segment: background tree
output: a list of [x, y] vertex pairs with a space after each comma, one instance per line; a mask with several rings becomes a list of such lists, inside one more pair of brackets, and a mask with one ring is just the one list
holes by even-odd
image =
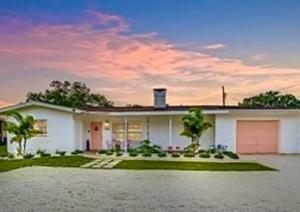
[[10, 142], [13, 143], [14, 142], [18, 144], [17, 151], [18, 155], [24, 155], [26, 154], [26, 150], [27, 140], [39, 134], [41, 134], [42, 133], [34, 129], [34, 125], [36, 121], [32, 116], [24, 116], [24, 117], [19, 113], [15, 111], [10, 111], [12, 112], [7, 113], [7, 115], [15, 119], [15, 122], [6, 121], [3, 125], [4, 125], [4, 130], [11, 134], [13, 136], [12, 137]]
[[290, 94], [286, 94], [282, 95], [279, 91], [267, 91], [267, 92], [259, 94], [260, 95], [253, 96], [249, 98], [244, 98], [242, 102], [239, 103], [239, 106], [244, 107], [248, 107], [269, 108], [300, 108], [300, 100], [297, 99], [294, 95]]
[[204, 121], [204, 117], [201, 109], [192, 109], [190, 111], [189, 109], [189, 114], [184, 116], [182, 119], [184, 128], [183, 133], [182, 131], [181, 136], [185, 136], [191, 139], [191, 146], [194, 153], [196, 153], [200, 145], [200, 139], [204, 131], [208, 130], [207, 129], [212, 127], [212, 124]]
[[113, 106], [113, 102], [108, 100], [104, 95], [91, 93], [90, 89], [83, 83], [79, 82], [75, 82], [71, 83], [68, 81], [61, 82], [59, 81], [52, 81], [50, 84], [50, 89], [47, 89], [43, 92], [33, 93], [35, 92], [29, 92], [27, 95], [27, 100], [30, 100], [42, 102], [58, 105], [77, 108], [84, 108], [90, 106], [98, 107], [102, 107], [107, 106], [105, 107]]

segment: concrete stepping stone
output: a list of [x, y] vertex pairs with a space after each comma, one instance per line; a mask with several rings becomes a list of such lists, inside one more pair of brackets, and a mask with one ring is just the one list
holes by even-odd
[[82, 165], [81, 167], [84, 168], [88, 168], [94, 165], [95, 165], [100, 162], [104, 160], [102, 159], [99, 159], [92, 161], [88, 163]]
[[111, 161], [109, 158], [108, 160], [104, 160], [99, 163], [98, 163], [94, 165], [90, 167], [92, 168], [101, 168], [107, 164]]
[[123, 160], [115, 160], [109, 163], [102, 167], [104, 168], [111, 169], [112, 168], [122, 161]]

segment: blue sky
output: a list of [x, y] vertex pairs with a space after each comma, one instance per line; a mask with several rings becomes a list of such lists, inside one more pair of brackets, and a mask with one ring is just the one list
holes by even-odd
[[[26, 29], [35, 32], [34, 28], [42, 26], [61, 26], [70, 25], [74, 28], [95, 22], [95, 17], [91, 16], [89, 11], [97, 11], [107, 15], [120, 17], [117, 19], [109, 19], [104, 25], [111, 27], [121, 20], [128, 25], [128, 29], [117, 32], [119, 36], [126, 36], [141, 35], [153, 33], [156, 44], [162, 41], [167, 45], [171, 45], [179, 51], [187, 53], [191, 52], [204, 54], [220, 59], [241, 60], [245, 66], [255, 67], [260, 66], [269, 66], [276, 67], [276, 70], [258, 70], [266, 72], [264, 77], [250, 74], [243, 75], [243, 79], [237, 78], [231, 80], [244, 80], [244, 84], [234, 86], [243, 86], [243, 90], [248, 90], [251, 85], [258, 83], [265, 84], [268, 80], [266, 76], [271, 74], [285, 72], [295, 77], [289, 82], [285, 84], [279, 82], [280, 78], [273, 79], [274, 85], [273, 89], [295, 83], [299, 78], [295, 74], [300, 68], [299, 56], [300, 52], [300, 1], [258, 0], [227, 1], [217, 0], [190, 0], [186, 1], [176, 0], [136, 0], [120, 1], [116, 0], [82, 1], [74, 0], [64, 1], [52, 0], [44, 1], [38, 0], [32, 1], [0, 0], [0, 21], [11, 25], [11, 21], [17, 19], [9, 30], [16, 29], [21, 30]], [[39, 67], [32, 65], [33, 61], [26, 61], [26, 66], [30, 73], [37, 69], [44, 70], [42, 74], [38, 74], [43, 83], [50, 79], [55, 73], [59, 72], [59, 78], [66, 79], [77, 79], [90, 83], [91, 87], [104, 93], [109, 86], [115, 87], [116, 82], [111, 82], [106, 78], [102, 76], [99, 69], [99, 80], [106, 85], [105, 89], [99, 88], [91, 77], [84, 77], [66, 70], [62, 67], [57, 67], [46, 65]], [[22, 72], [19, 67], [11, 67], [11, 72], [14, 80], [26, 82], [22, 87], [26, 90], [39, 90], [42, 85], [30, 88], [30, 79], [17, 79], [18, 73]], [[164, 83], [159, 82], [146, 85], [150, 87], [162, 85], [174, 90], [173, 97], [175, 103], [179, 103], [182, 91], [176, 94], [176, 82]], [[219, 85], [227, 82], [230, 86], [230, 80], [220, 78], [230, 72], [226, 68], [223, 73], [212, 79], [210, 88], [215, 88]], [[130, 94], [127, 99], [119, 100], [120, 104], [133, 101], [132, 97], [142, 93], [134, 93], [131, 83], [136, 83], [135, 79], [129, 79], [128, 84], [124, 85]], [[15, 102], [24, 99], [25, 90], [12, 98], [0, 93], [0, 100], [4, 102]], [[0, 60], [0, 64], [10, 65], [21, 61], [16, 55], [8, 55], [4, 51], [3, 55], [9, 58]], [[193, 67], [189, 64], [176, 76], [180, 77], [182, 73], [188, 69], [190, 74], [203, 74], [204, 70], [198, 67]], [[22, 49], [26, 49], [33, 41], [24, 37], [15, 39], [22, 44]], [[158, 74], [149, 74], [154, 66], [141, 75], [146, 82], [148, 77], [157, 79]], [[218, 96], [211, 94], [202, 102], [218, 102]], [[200, 97], [184, 101], [194, 103], [199, 103]], [[7, 69], [2, 71], [0, 70], [3, 79], [7, 73]], [[249, 93], [238, 93], [236, 99]], [[253, 93], [266, 89], [263, 85], [259, 90], [254, 90]], [[114, 99], [118, 98], [114, 93], [108, 92]], [[211, 73], [215, 76], [218, 70], [211, 70]], [[2, 31], [4, 37], [10, 31]], [[173, 69], [183, 68], [181, 64]], [[138, 103], [148, 103], [145, 99]], [[58, 50], [55, 46], [47, 47]], [[0, 47], [4, 47], [4, 39]], [[38, 45], [33, 48], [42, 49]], [[297, 89], [292, 91], [300, 94]], [[11, 48], [5, 44], [6, 49]], [[281, 81], [287, 81], [283, 77]], [[94, 28], [92, 33], [96, 33]], [[145, 88], [144, 92], [148, 92]]]

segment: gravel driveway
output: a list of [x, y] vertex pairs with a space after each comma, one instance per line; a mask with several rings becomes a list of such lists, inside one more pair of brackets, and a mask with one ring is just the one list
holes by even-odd
[[272, 165], [282, 171], [278, 172], [207, 172], [185, 171], [143, 171], [109, 170], [98, 170], [71, 168], [56, 168], [36, 167], [20, 169], [0, 174], [0, 211], [300, 211], [300, 155], [288, 156], [244, 156], [249, 160], [255, 159]]

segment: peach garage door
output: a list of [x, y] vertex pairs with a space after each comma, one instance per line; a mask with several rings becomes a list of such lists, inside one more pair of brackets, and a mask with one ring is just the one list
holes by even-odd
[[240, 153], [278, 153], [278, 121], [250, 121], [237, 121], [237, 152]]
[[92, 122], [91, 125], [91, 144], [90, 149], [93, 150], [99, 150], [101, 147], [102, 131], [102, 123], [100, 122]]

